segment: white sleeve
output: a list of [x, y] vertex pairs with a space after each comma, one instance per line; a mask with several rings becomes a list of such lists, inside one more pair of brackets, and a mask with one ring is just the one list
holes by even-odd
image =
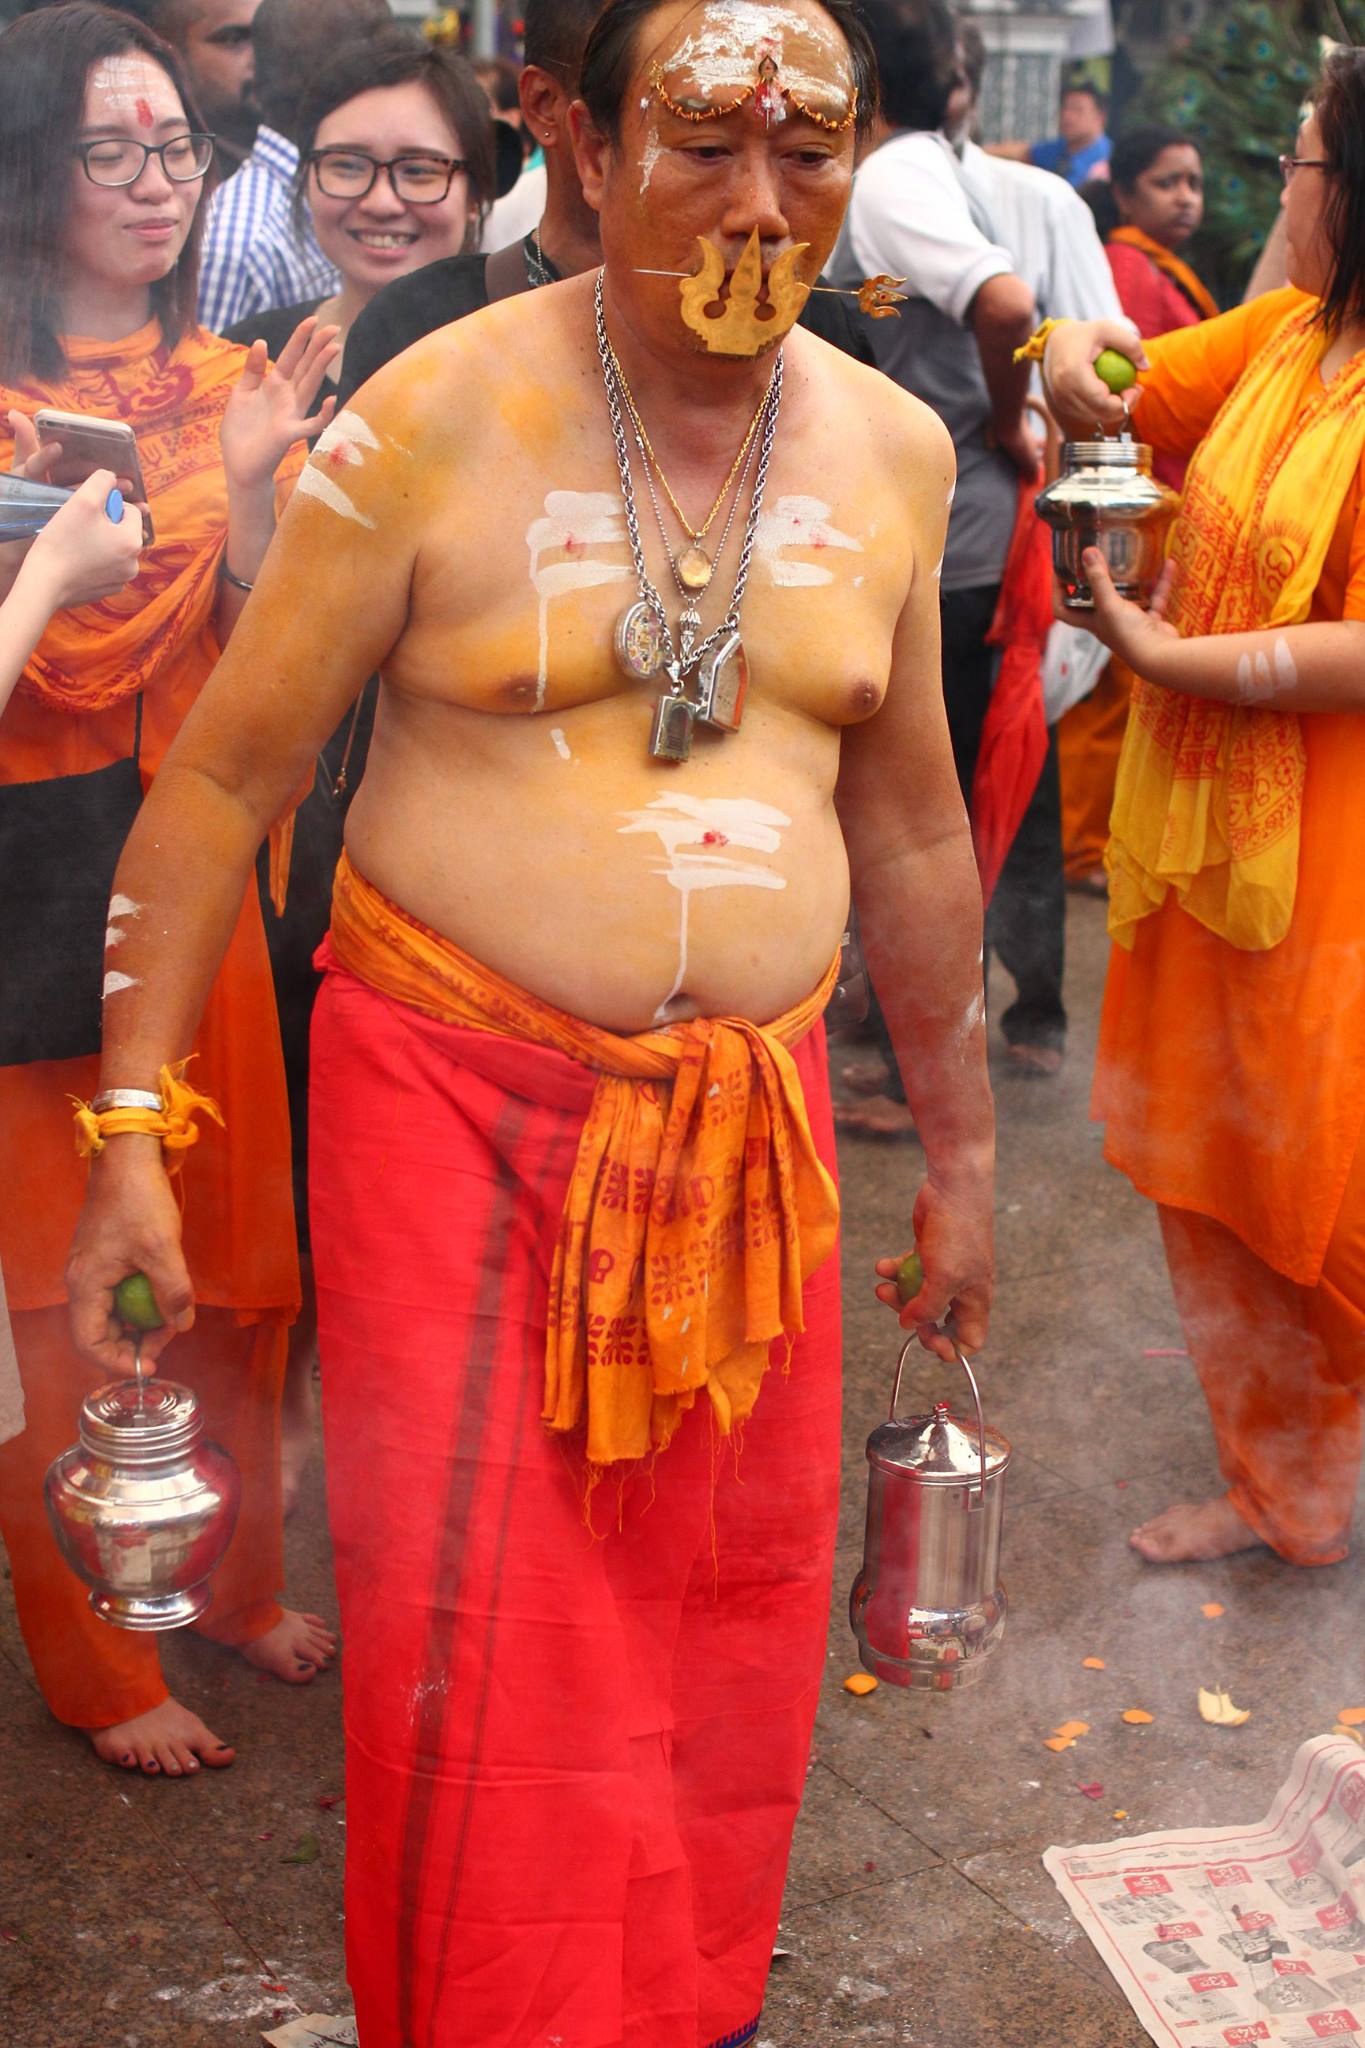
[[871, 156], [856, 176], [848, 222], [849, 243], [859, 267], [867, 277], [882, 272], [906, 279], [909, 294], [925, 299], [962, 325], [979, 288], [990, 278], [1013, 271], [1010, 252], [990, 241], [974, 224], [964, 192], [950, 164], [935, 160], [941, 154], [927, 137], [931, 149], [911, 156], [891, 144]]
[[1124, 319], [1107, 256], [1089, 208], [1078, 194], [1058, 180], [1062, 190], [1054, 199], [1049, 221], [1050, 260], [1046, 303], [1038, 309], [1044, 317], [1085, 319]]

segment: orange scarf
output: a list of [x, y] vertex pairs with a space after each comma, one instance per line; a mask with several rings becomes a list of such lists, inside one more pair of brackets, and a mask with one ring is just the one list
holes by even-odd
[[[1324, 387], [1317, 372], [1329, 338], [1314, 318], [1318, 306], [1300, 301], [1244, 371], [1195, 453], [1168, 548], [1177, 569], [1168, 615], [1184, 638], [1291, 626], [1306, 621], [1341, 510], [1365, 452], [1365, 353]], [[1135, 926], [1173, 894], [1183, 909], [1218, 937], [1243, 950], [1264, 951], [1280, 943], [1290, 928], [1296, 895], [1307, 757], [1299, 719], [1293, 712], [1193, 697], [1136, 679], [1117, 777], [1107, 865], [1110, 879], [1110, 932], [1130, 948]]]
[[1136, 227], [1125, 225], [1114, 230], [1109, 237], [1110, 241], [1125, 244], [1139, 250], [1188, 297], [1204, 318], [1216, 317], [1220, 310], [1216, 301], [1193, 270], [1166, 247]]
[[810, 996], [786, 1015], [761, 1028], [741, 1018], [703, 1019], [626, 1038], [570, 1016], [494, 973], [391, 903], [354, 871], [343, 853], [334, 888], [331, 938], [339, 962], [381, 992], [444, 1022], [550, 1046], [598, 1072], [564, 1206], [551, 1277], [543, 1420], [560, 1433], [587, 1421], [586, 1452], [591, 1467], [642, 1458], [665, 1445], [703, 1387], [725, 1434], [752, 1413], [774, 1339], [790, 1340], [803, 1329], [802, 1283], [831, 1254], [838, 1229], [838, 1192], [815, 1151], [790, 1047], [802, 1039], [824, 1013], [838, 960]]
[[13, 390], [0, 387], [0, 416], [12, 408], [31, 414], [40, 406], [124, 420], [134, 429], [156, 534], [131, 585], [105, 600], [55, 614], [18, 687], [54, 709], [78, 713], [98, 711], [154, 685], [160, 666], [209, 622], [219, 597], [218, 570], [227, 528], [226, 488], [219, 445], [222, 413], [246, 358], [242, 347], [195, 329], [169, 351], [156, 319], [117, 343], [64, 337], [68, 372], [52, 384], [33, 381]]

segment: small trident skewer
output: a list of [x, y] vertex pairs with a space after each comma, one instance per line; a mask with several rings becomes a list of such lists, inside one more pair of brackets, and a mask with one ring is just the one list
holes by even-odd
[[[807, 288], [811, 291], [834, 296], [847, 296], [856, 298], [862, 311], [872, 318], [898, 317], [900, 306], [906, 302], [908, 295], [903, 289], [908, 279], [879, 274], [867, 280], [859, 288], [840, 288], [817, 284]], [[692, 277], [694, 273], [682, 271], [637, 267], [634, 274], [683, 280]]]

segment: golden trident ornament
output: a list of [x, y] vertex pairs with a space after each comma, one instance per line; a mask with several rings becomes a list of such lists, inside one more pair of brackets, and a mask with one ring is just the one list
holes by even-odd
[[812, 289], [797, 274], [797, 261], [810, 244], [799, 244], [782, 252], [770, 268], [767, 287], [768, 318], [760, 317], [759, 301], [763, 289], [762, 258], [758, 231], [755, 227], [734, 270], [728, 299], [720, 316], [709, 316], [706, 309], [717, 301], [724, 282], [726, 265], [720, 252], [706, 237], [698, 237], [700, 268], [695, 275], [684, 277], [679, 287], [683, 321], [710, 352], [732, 356], [755, 356], [761, 348], [779, 341], [797, 322]]

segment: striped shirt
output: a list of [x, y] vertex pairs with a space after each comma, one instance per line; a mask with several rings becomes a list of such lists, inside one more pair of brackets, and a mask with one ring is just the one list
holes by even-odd
[[252, 314], [333, 294], [340, 286], [340, 276], [319, 248], [310, 221], [299, 232], [293, 217], [293, 185], [299, 162], [297, 147], [282, 134], [262, 124], [246, 162], [212, 195], [204, 238], [198, 311], [201, 324], [216, 334]]

